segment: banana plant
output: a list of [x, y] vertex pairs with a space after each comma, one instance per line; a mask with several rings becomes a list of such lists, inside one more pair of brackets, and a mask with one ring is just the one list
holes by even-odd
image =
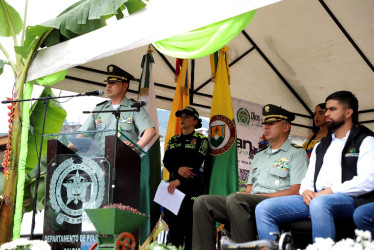
[[[145, 7], [146, 3], [140, 0], [81, 0], [72, 5], [55, 18], [39, 25], [31, 26], [26, 26], [19, 13], [5, 0], [0, 0], [0, 37], [13, 37], [15, 57], [11, 57], [0, 41], [0, 49], [6, 58], [0, 61], [0, 75], [5, 67], [10, 66], [15, 77], [12, 96], [8, 99], [13, 100], [27, 99], [31, 97], [34, 82], [25, 83], [27, 72], [36, 54], [40, 48], [54, 45], [90, 32], [106, 25], [106, 20], [114, 16], [118, 19], [125, 17], [124, 13], [132, 14]], [[33, 152], [28, 150], [28, 141], [30, 121], [30, 109], [27, 103], [13, 102], [9, 107], [9, 136], [6, 155], [2, 164], [4, 168], [4, 188], [2, 197], [3, 201], [0, 212], [0, 244], [19, 237], [22, 214], [22, 210], [25, 176], [31, 171], [33, 166], [28, 166], [27, 162]], [[62, 71], [35, 81], [41, 85], [52, 85], [65, 77], [67, 71]], [[24, 18], [26, 20], [28, 0], [26, 0]]]

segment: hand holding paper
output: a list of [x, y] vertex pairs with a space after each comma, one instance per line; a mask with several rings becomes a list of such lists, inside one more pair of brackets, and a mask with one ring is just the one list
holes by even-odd
[[173, 194], [168, 193], [168, 188], [169, 184], [163, 181], [161, 181], [156, 192], [154, 199], [155, 202], [161, 205], [166, 208], [170, 211], [174, 213], [176, 215], [178, 215], [182, 202], [185, 196], [186, 195], [177, 189], [175, 189]]

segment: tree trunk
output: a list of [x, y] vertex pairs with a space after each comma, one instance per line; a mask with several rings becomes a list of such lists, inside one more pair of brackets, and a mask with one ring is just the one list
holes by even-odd
[[[11, 125], [9, 131], [10, 140], [9, 155], [9, 162], [7, 166], [8, 170], [8, 176], [5, 176], [3, 197], [4, 201], [0, 211], [0, 245], [4, 243], [12, 240], [15, 206], [16, 195], [17, 189], [17, 177], [19, 154], [20, 150], [21, 128], [21, 121], [20, 102], [14, 104], [13, 108], [10, 112], [12, 113], [11, 121]], [[17, 78], [15, 86], [16, 92], [16, 99], [22, 98], [23, 87], [24, 79], [25, 81], [23, 74], [22, 74]]]
[[16, 186], [17, 182], [17, 169], [16, 167], [13, 169], [9, 169], [9, 173], [8, 180], [5, 181], [4, 186], [4, 191], [3, 195], [4, 203], [1, 209], [0, 214], [0, 245], [7, 242], [11, 241], [12, 237], [13, 226], [13, 222], [15, 207]]

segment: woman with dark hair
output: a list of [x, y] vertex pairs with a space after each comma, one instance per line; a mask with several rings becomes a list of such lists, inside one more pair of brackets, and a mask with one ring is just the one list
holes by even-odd
[[191, 250], [192, 239], [193, 205], [195, 198], [202, 194], [203, 186], [201, 174], [199, 170], [207, 156], [208, 144], [208, 140], [206, 136], [195, 131], [195, 129], [201, 128], [202, 124], [198, 112], [193, 108], [188, 106], [181, 110], [177, 111], [175, 115], [180, 118], [180, 126], [183, 132], [179, 135], [173, 136], [168, 142], [163, 161], [164, 165], [170, 174], [168, 189], [169, 194], [173, 194], [176, 189], [186, 194], [181, 205], [179, 212], [177, 215], [165, 208], [164, 211], [164, 218], [169, 227], [169, 232], [167, 238], [167, 242], [177, 247], [181, 246], [186, 250]]
[[309, 158], [316, 144], [324, 137], [328, 135], [329, 131], [326, 125], [325, 111], [326, 105], [325, 103], [320, 103], [315, 107], [314, 118], [314, 123], [316, 127], [316, 131], [308, 136], [307, 141], [306, 140], [302, 146], [306, 151], [308, 155]]

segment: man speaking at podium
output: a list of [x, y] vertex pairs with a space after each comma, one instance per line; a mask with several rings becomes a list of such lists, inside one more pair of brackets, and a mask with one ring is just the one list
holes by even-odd
[[[122, 110], [129, 110], [133, 109], [132, 105], [135, 101], [125, 97], [128, 89], [130, 80], [135, 79], [132, 75], [125, 71], [115, 65], [112, 64], [107, 66], [107, 79], [105, 80], [106, 84], [106, 91], [110, 100], [107, 100], [96, 105], [93, 111]], [[152, 122], [148, 114], [142, 106], [139, 112], [134, 111], [130, 112], [121, 112], [119, 120], [118, 130], [127, 136], [132, 142], [136, 143], [139, 147], [144, 148], [152, 139], [156, 135], [156, 131]], [[116, 129], [116, 118], [114, 114], [110, 112], [104, 113], [92, 113], [78, 131], [84, 132], [84, 131]], [[113, 132], [104, 132], [94, 134], [94, 139], [101, 148], [105, 149], [105, 137], [108, 135], [113, 135]], [[127, 145], [134, 149], [136, 149], [134, 145], [129, 141], [124, 136], [120, 135], [120, 139]], [[72, 149], [77, 150], [71, 142], [68, 147]], [[84, 134], [80, 134], [76, 137], [84, 137]]]

